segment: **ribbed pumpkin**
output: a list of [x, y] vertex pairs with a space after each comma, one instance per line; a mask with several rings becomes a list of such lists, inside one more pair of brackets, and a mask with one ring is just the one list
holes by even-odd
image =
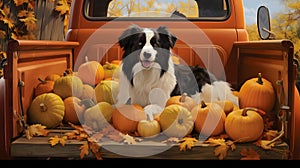
[[182, 106], [186, 108], [190, 111], [193, 110], [191, 109], [197, 105], [197, 103], [194, 99], [190, 97], [185, 93], [184, 93], [181, 95], [173, 96], [168, 99], [166, 103], [166, 106], [168, 106], [172, 104], [177, 104]]
[[100, 102], [95, 105], [91, 107], [88, 108], [84, 113], [84, 124], [92, 128], [93, 130], [98, 131], [107, 126], [110, 125], [113, 111], [114, 110], [111, 104], [110, 104], [106, 102]]
[[41, 95], [41, 94], [45, 93], [49, 93], [53, 92], [54, 81], [50, 80], [44, 80], [40, 78], [37, 79], [41, 82], [39, 83], [38, 84], [35, 89], [35, 96]]
[[220, 106], [224, 111], [227, 116], [230, 112], [232, 112], [236, 107], [235, 105], [232, 101], [228, 100], [218, 100], [213, 103], [215, 103], [219, 105], [220, 105]]
[[58, 79], [54, 81], [53, 92], [57, 94], [62, 98], [64, 99], [71, 96], [80, 97], [81, 97], [83, 89], [83, 84], [82, 80], [78, 77], [73, 75], [67, 75], [65, 72], [63, 76]]
[[147, 120], [141, 120], [139, 121], [137, 126], [137, 130], [140, 136], [144, 137], [145, 138], [153, 138], [157, 136], [158, 136], [161, 131], [160, 125], [158, 121], [156, 120], [149, 120], [145, 119]]
[[243, 108], [245, 109], [240, 109], [232, 112], [227, 115], [225, 122], [225, 130], [228, 136], [233, 140], [237, 140], [240, 142], [249, 142], [254, 141], [259, 139], [259, 138], [262, 134], [264, 130], [264, 122], [262, 116], [258, 113], [256, 108]]
[[104, 79], [111, 78], [118, 78], [119, 76], [119, 65], [108, 62], [107, 62], [103, 65], [104, 73]]
[[84, 104], [81, 103], [81, 99], [78, 98], [73, 96], [71, 96], [64, 99], [65, 110], [65, 114], [63, 120], [63, 121], [67, 123], [70, 122], [74, 124], [80, 124], [81, 121], [83, 121], [83, 115], [86, 108]]
[[113, 105], [114, 103], [115, 105], [117, 95], [119, 91], [119, 82], [118, 82], [114, 80], [103, 80], [99, 83], [98, 83], [94, 90], [95, 90], [95, 94], [97, 102], [107, 102]]
[[89, 61], [87, 55], [85, 58], [85, 62], [81, 64], [78, 68], [77, 72], [77, 76], [86, 84], [91, 84], [89, 85], [93, 86], [97, 85], [100, 81], [104, 79], [104, 71], [103, 67], [99, 62], [95, 61]]
[[31, 124], [41, 124], [47, 127], [48, 128], [54, 128], [58, 126], [63, 120], [63, 119], [65, 112], [65, 108], [64, 103], [60, 96], [54, 93], [44, 93], [34, 98], [30, 106], [27, 115], [28, 113], [28, 118]]
[[83, 84], [83, 89], [82, 94], [80, 98], [80, 99], [84, 100], [82, 99], [90, 99], [94, 101], [95, 104], [97, 102], [94, 88], [91, 86], [87, 84]]
[[144, 120], [147, 118], [145, 113], [143, 109], [140, 105], [135, 104], [131, 105], [127, 104], [123, 104], [115, 107], [113, 112], [112, 115], [112, 124], [116, 129], [125, 134], [127, 133], [130, 134], [134, 133], [137, 131], [137, 127], [138, 123], [140, 120]]
[[206, 103], [203, 101], [200, 102], [202, 103], [196, 106], [192, 109], [191, 113], [196, 116], [194, 123], [195, 125], [195, 131], [204, 135], [208, 136], [212, 136], [217, 135], [223, 132], [224, 132], [224, 125], [226, 117], [226, 115], [224, 111], [221, 107], [221, 106], [215, 103]]
[[243, 83], [241, 87], [238, 95], [239, 97], [240, 108], [253, 107], [260, 109], [268, 113], [272, 110], [275, 104], [275, 92], [271, 82], [264, 78], [263, 78], [261, 73], [258, 73], [258, 77], [256, 78], [252, 78]]
[[176, 104], [172, 104], [164, 108], [162, 112], [159, 116], [159, 121], [162, 131], [166, 136], [171, 137], [178, 137], [180, 138], [185, 136], [191, 133], [193, 129], [194, 125], [194, 120], [190, 111], [186, 108], [180, 105]]

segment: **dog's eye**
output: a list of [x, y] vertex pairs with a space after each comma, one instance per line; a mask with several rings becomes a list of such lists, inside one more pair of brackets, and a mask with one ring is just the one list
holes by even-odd
[[142, 44], [142, 42], [139, 42], [138, 45], [141, 46]]

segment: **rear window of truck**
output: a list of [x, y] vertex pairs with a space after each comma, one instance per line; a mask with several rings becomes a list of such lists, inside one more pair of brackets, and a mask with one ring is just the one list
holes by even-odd
[[230, 12], [230, 6], [228, 0], [85, 0], [84, 11], [85, 16], [89, 19], [98, 20], [120, 18], [135, 19], [139, 18], [143, 19], [147, 18], [164, 19], [170, 19], [185, 18], [191, 20], [195, 19], [198, 20], [225, 20], [229, 16]]

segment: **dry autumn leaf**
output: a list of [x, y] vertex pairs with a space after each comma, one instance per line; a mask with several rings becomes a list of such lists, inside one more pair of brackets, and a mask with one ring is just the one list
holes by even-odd
[[219, 160], [222, 160], [227, 156], [228, 152], [229, 146], [225, 145], [227, 144], [223, 144], [218, 146], [217, 146], [214, 151], [214, 155], [217, 156], [218, 156]]
[[59, 142], [63, 147], [65, 144], [65, 140], [67, 140], [67, 136], [64, 136], [60, 137], [57, 135], [53, 136], [55, 137], [51, 137], [50, 136], [49, 141], [52, 147], [53, 146], [54, 146], [58, 144]]
[[167, 139], [160, 142], [165, 143], [178, 143], [180, 140], [179, 141], [178, 137], [170, 137]]
[[27, 139], [31, 139], [34, 136], [48, 136], [49, 132], [49, 130], [44, 129], [47, 127], [40, 124], [34, 124], [29, 126], [28, 126], [25, 131], [25, 134]]
[[70, 7], [67, 0], [59, 0], [56, 5], [55, 10], [59, 12], [60, 14], [61, 15], [68, 14], [70, 10]]
[[242, 156], [241, 160], [260, 160], [260, 156], [256, 151], [251, 148], [243, 148], [240, 152], [241, 156]]
[[198, 140], [196, 138], [190, 137], [185, 137], [183, 138], [179, 141], [180, 143], [179, 147], [180, 151], [185, 151], [188, 150], [186, 149], [191, 150], [191, 148], [195, 146], [195, 144]]
[[123, 140], [124, 138], [123, 142], [129, 144], [136, 144], [136, 142], [134, 138], [135, 137], [133, 137], [128, 134], [127, 134], [123, 136]]
[[88, 143], [84, 143], [84, 144], [80, 146], [80, 158], [83, 159], [84, 157], [85, 156], [89, 154], [89, 147]]

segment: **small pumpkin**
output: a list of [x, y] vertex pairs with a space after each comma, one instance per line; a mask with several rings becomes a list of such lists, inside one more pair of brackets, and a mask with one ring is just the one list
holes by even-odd
[[109, 125], [110, 125], [113, 111], [114, 110], [111, 104], [110, 104], [106, 102], [100, 102], [95, 105], [91, 107], [88, 108], [84, 113], [84, 124], [92, 128], [93, 130], [98, 131], [99, 131]]
[[87, 55], [85, 58], [85, 62], [79, 66], [77, 72], [77, 76], [84, 82], [82, 83], [88, 84], [92, 86], [93, 86], [97, 85], [100, 81], [104, 79], [104, 71], [103, 67], [99, 62], [95, 61], [89, 61]]
[[45, 93], [49, 93], [53, 92], [54, 81], [50, 80], [44, 80], [40, 78], [37, 79], [40, 81], [36, 87], [35, 90], [35, 96], [41, 95], [41, 94]]
[[45, 126], [48, 128], [53, 128], [57, 127], [61, 123], [62, 123], [65, 112], [65, 108], [64, 103], [60, 96], [54, 93], [44, 93], [34, 98], [30, 105], [29, 109], [28, 110], [28, 118], [30, 123], [35, 124], [40, 124]]
[[203, 101], [200, 102], [202, 103], [198, 105], [193, 108], [191, 112], [194, 115], [196, 115], [195, 122], [195, 131], [204, 135], [210, 136], [214, 136], [224, 132], [224, 125], [226, 117], [226, 115], [224, 111], [221, 107], [221, 106], [215, 103], [206, 103]]
[[190, 111], [186, 108], [180, 105], [176, 104], [172, 104], [164, 108], [162, 112], [159, 116], [159, 121], [161, 128], [162, 131], [166, 136], [171, 137], [178, 137], [180, 138], [185, 136], [191, 133], [193, 129], [194, 124], [194, 120]]
[[258, 109], [254, 108], [243, 108], [245, 109], [240, 109], [232, 112], [227, 115], [225, 122], [225, 131], [228, 136], [233, 140], [237, 140], [240, 142], [249, 142], [254, 141], [259, 139], [262, 134], [264, 130], [264, 122], [262, 117]]
[[46, 76], [45, 79], [46, 80], [54, 81], [62, 76], [59, 76], [61, 75], [56, 74], [50, 74]]
[[73, 75], [67, 75], [65, 72], [63, 76], [58, 79], [54, 81], [53, 92], [57, 94], [63, 99], [64, 99], [71, 96], [80, 97], [81, 97], [83, 89], [83, 84], [82, 80], [78, 77]]
[[112, 124], [116, 129], [125, 134], [127, 133], [130, 134], [135, 133], [137, 130], [137, 126], [139, 121], [147, 118], [145, 113], [143, 109], [140, 105], [135, 104], [131, 105], [127, 104], [123, 104], [115, 107], [114, 110], [112, 114]]
[[193, 110], [191, 109], [197, 105], [197, 103], [194, 99], [187, 95], [187, 93], [183, 93], [182, 95], [173, 96], [168, 99], [166, 103], [166, 106], [168, 106], [172, 104], [177, 104], [182, 106], [186, 108], [190, 111]]
[[65, 109], [65, 114], [63, 120], [63, 121], [67, 123], [70, 122], [74, 124], [80, 124], [81, 121], [83, 121], [83, 116], [84, 112], [86, 109], [85, 105], [81, 103], [81, 99], [73, 96], [71, 96], [66, 98], [62, 101], [64, 101]]
[[118, 78], [119, 74], [119, 65], [108, 62], [107, 62], [103, 65], [104, 73], [104, 79], [113, 78]]
[[97, 102], [107, 102], [113, 105], [114, 103], [115, 105], [117, 95], [119, 91], [119, 82], [118, 82], [114, 80], [103, 80], [99, 83], [98, 83], [94, 90], [95, 90], [95, 95]]
[[258, 73], [258, 77], [256, 78], [252, 78], [243, 83], [241, 87], [238, 95], [239, 97], [240, 108], [253, 107], [260, 109], [268, 113], [272, 110], [275, 104], [275, 92], [271, 82], [264, 78], [263, 78], [261, 73]]
[[87, 84], [83, 84], [83, 89], [82, 94], [80, 98], [80, 99], [84, 100], [82, 99], [90, 99], [94, 101], [95, 104], [97, 102], [94, 88], [91, 86]]
[[230, 112], [232, 112], [236, 107], [235, 105], [232, 101], [228, 100], [218, 100], [213, 103], [215, 103], [221, 106], [221, 107], [224, 111], [227, 116]]
[[139, 121], [137, 126], [137, 130], [140, 136], [144, 137], [145, 138], [153, 138], [157, 136], [158, 136], [161, 131], [160, 125], [158, 121], [156, 120], [152, 120], [144, 119], [146, 120], [141, 120]]

